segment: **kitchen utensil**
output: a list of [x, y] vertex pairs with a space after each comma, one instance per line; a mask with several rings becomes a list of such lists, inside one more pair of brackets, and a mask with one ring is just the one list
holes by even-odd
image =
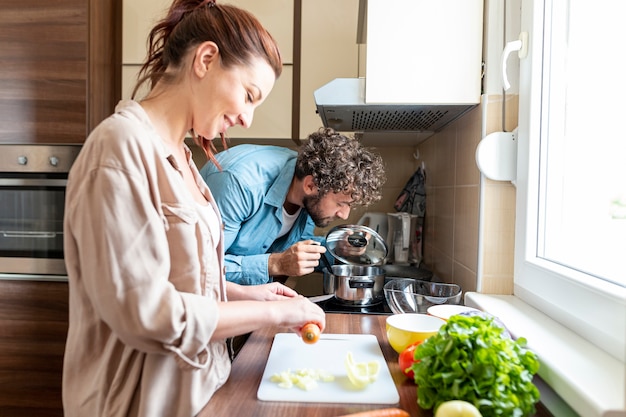
[[338, 260], [343, 263], [353, 265], [379, 265], [383, 263], [387, 255], [388, 248], [383, 238], [371, 228], [361, 225], [341, 225], [335, 227], [330, 230], [326, 237], [326, 246], [329, 252]]
[[331, 270], [332, 268], [332, 266], [330, 262], [323, 253], [321, 256], [322, 261], [323, 265], [324, 263], [325, 269]]
[[425, 314], [417, 313], [407, 313], [403, 314], [395, 314], [386, 318], [386, 328], [387, 338], [391, 346], [396, 352], [400, 353], [410, 345], [423, 340], [437, 333], [440, 327], [446, 323], [443, 319]]
[[369, 227], [361, 225], [340, 225], [330, 230], [326, 237], [326, 246], [330, 254], [344, 264], [338, 265], [333, 265], [324, 269], [323, 288], [325, 294], [334, 294], [338, 302], [350, 305], [370, 305], [382, 301], [385, 276], [384, 272], [379, 265], [383, 263], [387, 255], [387, 245], [381, 236]]
[[384, 295], [390, 308], [395, 314], [404, 313], [426, 313], [428, 308], [433, 305], [440, 304], [461, 304], [462, 291], [460, 285], [435, 282], [429, 282], [407, 278], [405, 279], [399, 279], [389, 280], [383, 287]]
[[382, 268], [378, 266], [340, 265], [333, 265], [330, 272], [325, 268], [324, 273], [323, 289], [326, 294], [334, 294], [336, 299], [342, 304], [359, 305], [369, 305], [381, 302], [384, 296], [383, 289], [385, 278], [384, 272]]
[[[399, 402], [399, 395], [377, 339], [375, 335], [351, 334], [323, 334], [316, 344], [308, 345], [303, 343], [299, 336], [293, 333], [277, 333], [274, 338], [267, 362], [257, 394], [258, 399], [264, 401], [274, 401], [320, 403], [388, 404], [395, 404]], [[318, 381], [318, 386], [314, 389], [307, 391], [295, 387], [288, 389], [282, 388], [270, 380], [271, 375], [289, 370], [294, 371], [299, 369], [325, 370], [333, 374], [336, 380], [330, 382]], [[348, 379], [344, 363], [348, 352], [352, 352], [353, 357], [359, 362], [377, 361], [381, 364], [378, 378], [363, 389], [355, 389]]]
[[322, 302], [334, 297], [334, 294], [328, 294], [324, 295], [307, 297], [311, 302], [315, 303]]

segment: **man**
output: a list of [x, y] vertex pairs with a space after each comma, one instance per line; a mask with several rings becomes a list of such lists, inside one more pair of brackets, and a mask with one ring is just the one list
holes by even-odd
[[282, 147], [245, 144], [233, 147], [215, 155], [220, 167], [209, 161], [200, 171], [202, 176], [209, 186], [219, 207], [224, 225], [224, 246], [226, 254], [226, 280], [243, 284], [262, 284], [274, 278], [305, 275], [313, 272], [325, 252], [324, 239], [314, 235], [314, 226], [325, 227], [337, 218], [346, 220], [353, 206], [366, 206], [381, 198], [381, 188], [385, 180], [382, 158], [362, 147], [358, 141], [340, 134], [329, 128], [323, 128], [311, 135], [298, 152]]

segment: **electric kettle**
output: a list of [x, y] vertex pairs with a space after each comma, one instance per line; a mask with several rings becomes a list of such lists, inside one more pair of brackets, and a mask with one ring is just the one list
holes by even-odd
[[421, 262], [419, 246], [421, 240], [418, 236], [419, 231], [417, 227], [418, 216], [403, 212], [396, 213], [387, 213], [388, 223], [387, 234], [388, 256], [388, 261], [397, 264], [418, 264]]

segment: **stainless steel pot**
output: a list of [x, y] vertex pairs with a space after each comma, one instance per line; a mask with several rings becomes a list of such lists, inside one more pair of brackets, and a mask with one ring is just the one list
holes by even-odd
[[385, 277], [384, 270], [379, 266], [347, 265], [334, 265], [331, 272], [326, 268], [324, 269], [323, 284], [323, 289], [325, 294], [334, 294], [339, 303], [350, 305], [358, 305], [365, 306], [375, 304], [382, 301], [384, 296], [383, 289], [385, 281]]
[[382, 301], [384, 297], [383, 289], [385, 281], [385, 271], [379, 266], [387, 255], [387, 246], [381, 236], [375, 231], [365, 226], [359, 225], [339, 225], [330, 230], [326, 237], [326, 246], [331, 255], [344, 264], [334, 265], [324, 269], [323, 286], [325, 294], [334, 294], [337, 301], [342, 304], [358, 306], [365, 306], [375, 304]]

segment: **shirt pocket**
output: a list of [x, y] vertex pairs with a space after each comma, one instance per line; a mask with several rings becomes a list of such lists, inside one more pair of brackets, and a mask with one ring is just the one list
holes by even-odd
[[169, 279], [179, 291], [201, 294], [200, 278], [201, 274], [200, 263], [198, 235], [198, 223], [199, 219], [196, 210], [192, 207], [177, 203], [162, 203], [162, 208], [169, 249], [170, 259], [170, 274]]
[[176, 225], [182, 223], [190, 225], [195, 225], [198, 221], [198, 216], [196, 211], [192, 208], [179, 203], [162, 203], [162, 207], [164, 218], [165, 216], [166, 225], [168, 228], [172, 225]]

